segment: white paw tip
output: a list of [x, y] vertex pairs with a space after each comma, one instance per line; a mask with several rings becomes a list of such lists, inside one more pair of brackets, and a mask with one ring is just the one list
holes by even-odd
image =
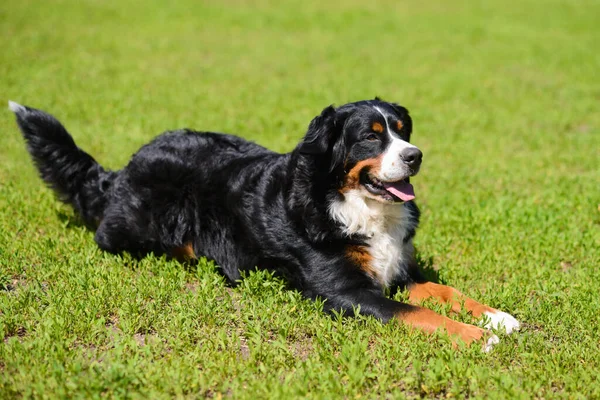
[[26, 111], [26, 108], [23, 106], [13, 101], [8, 100], [8, 109], [15, 113], [20, 113]]
[[485, 346], [484, 347], [484, 352], [486, 352], [486, 353], [492, 350], [493, 346], [494, 346], [500, 342], [499, 337], [495, 335], [492, 335], [488, 340]]
[[499, 311], [488, 312], [483, 313], [488, 317], [486, 323], [484, 324], [484, 328], [489, 329], [497, 329], [503, 326], [507, 334], [511, 334], [512, 332], [520, 329], [520, 323], [514, 317], [507, 313]]

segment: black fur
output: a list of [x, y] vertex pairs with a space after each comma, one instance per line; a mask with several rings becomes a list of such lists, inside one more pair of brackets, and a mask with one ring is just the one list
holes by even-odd
[[96, 219], [101, 217], [106, 206], [107, 190], [117, 174], [111, 172], [107, 172], [89, 155], [77, 147], [72, 138], [65, 129], [53, 116], [35, 109], [23, 107], [21, 112], [16, 113], [17, 121], [27, 143], [27, 147], [37, 167], [41, 177], [58, 195], [62, 201], [73, 206], [87, 224], [93, 226]]
[[[60, 199], [72, 205], [88, 225], [97, 227], [95, 239], [100, 248], [113, 253], [128, 252], [137, 255], [151, 253], [172, 255], [172, 250], [191, 242], [195, 254], [215, 260], [232, 283], [240, 278], [240, 272], [260, 267], [278, 270], [307, 297], [325, 299], [326, 310], [342, 310], [351, 315], [358, 305], [361, 312], [386, 321], [399, 313], [412, 311], [414, 307], [387, 299], [380, 283], [370, 277], [345, 255], [349, 245], [365, 245], [365, 237], [344, 235], [342, 229], [331, 218], [327, 210], [330, 203], [341, 195], [339, 189], [349, 168], [361, 160], [380, 154], [386, 147], [385, 139], [373, 144], [365, 137], [373, 106], [384, 107], [404, 122], [401, 134], [408, 141], [412, 127], [408, 112], [402, 107], [376, 99], [349, 104], [338, 108], [328, 107], [312, 121], [304, 138], [291, 153], [279, 154], [235, 136], [214, 133], [180, 130], [165, 133], [140, 149], [125, 168], [116, 172], [106, 171], [89, 155], [77, 147], [69, 134], [55, 118], [41, 111], [26, 107], [14, 110], [31, 154], [43, 180], [58, 193]], [[401, 287], [422, 279], [414, 261], [402, 267], [396, 285]], [[404, 205], [413, 209], [414, 218], [418, 218], [418, 208], [411, 202]], [[415, 235], [412, 229], [405, 241]]]

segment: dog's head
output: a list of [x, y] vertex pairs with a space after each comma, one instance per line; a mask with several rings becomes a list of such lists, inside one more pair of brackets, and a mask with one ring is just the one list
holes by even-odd
[[307, 133], [298, 148], [300, 153], [320, 159], [328, 163], [329, 173], [335, 175], [336, 189], [342, 194], [352, 191], [363, 197], [373, 199], [385, 203], [394, 203], [410, 201], [416, 197], [408, 178], [417, 174], [421, 166], [422, 154], [417, 147], [409, 143], [412, 127], [412, 122], [407, 109], [398, 105], [377, 99], [347, 104], [338, 108], [327, 107], [311, 123]]

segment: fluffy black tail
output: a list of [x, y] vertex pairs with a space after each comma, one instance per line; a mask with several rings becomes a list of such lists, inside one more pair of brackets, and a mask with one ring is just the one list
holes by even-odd
[[62, 201], [73, 206], [88, 226], [97, 226], [102, 217], [107, 201], [107, 194], [112, 182], [116, 176], [115, 172], [106, 171], [88, 154], [76, 146], [75, 142], [63, 126], [52, 116], [42, 111], [28, 107], [9, 101], [9, 109], [15, 113], [18, 124], [27, 143], [27, 148], [35, 163], [41, 177], [57, 194]]

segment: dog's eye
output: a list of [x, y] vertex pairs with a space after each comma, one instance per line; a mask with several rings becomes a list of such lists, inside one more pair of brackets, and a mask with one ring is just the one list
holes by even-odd
[[366, 140], [373, 141], [379, 140], [379, 139], [378, 135], [377, 135], [373, 133], [369, 134], [366, 138]]

